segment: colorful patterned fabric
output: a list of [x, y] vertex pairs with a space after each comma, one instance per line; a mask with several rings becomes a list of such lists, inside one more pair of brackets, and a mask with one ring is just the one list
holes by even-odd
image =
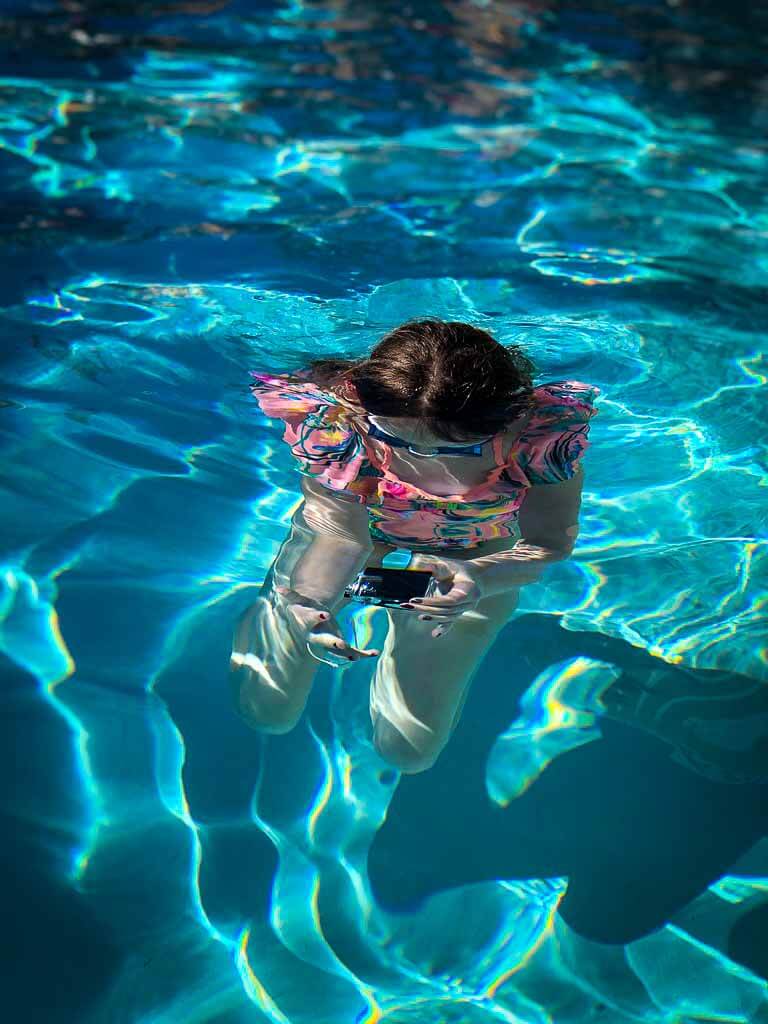
[[600, 389], [579, 381], [562, 381], [536, 386], [534, 411], [520, 435], [513, 441], [509, 452], [502, 452], [502, 434], [492, 439], [496, 465], [485, 480], [460, 495], [437, 496], [399, 479], [389, 469], [392, 449], [382, 445], [387, 454], [379, 461], [364, 434], [360, 414], [310, 380], [308, 369], [294, 373], [275, 376], [251, 371], [251, 390], [265, 416], [282, 420], [286, 424], [283, 437], [298, 462], [299, 471], [317, 479], [322, 485], [351, 497], [368, 508], [371, 538], [413, 549], [428, 547], [474, 547], [483, 541], [514, 535], [519, 508], [529, 487], [560, 482], [573, 477], [578, 463], [588, 446], [589, 419], [599, 411], [593, 406]]

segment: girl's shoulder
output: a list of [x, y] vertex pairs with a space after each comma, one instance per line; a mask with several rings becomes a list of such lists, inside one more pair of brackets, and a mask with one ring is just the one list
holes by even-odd
[[270, 417], [283, 419], [294, 418], [304, 413], [309, 413], [321, 407], [340, 403], [332, 391], [321, 386], [311, 379], [310, 372], [307, 368], [279, 374], [250, 371], [251, 381], [249, 389], [266, 415]]
[[346, 491], [359, 501], [366, 501], [372, 493], [373, 475], [364, 446], [353, 424], [354, 416], [350, 407], [331, 391], [312, 380], [307, 369], [287, 373], [273, 374], [252, 371], [250, 389], [260, 408], [267, 417], [282, 420], [285, 425], [283, 439], [298, 462], [299, 472], [313, 477], [333, 491]]
[[534, 388], [534, 406], [533, 419], [550, 423], [560, 421], [567, 423], [585, 423], [598, 412], [595, 402], [602, 391], [595, 385], [577, 380], [560, 380], [539, 385]]
[[561, 380], [540, 385], [534, 389], [534, 402], [532, 415], [525, 428], [515, 452], [514, 464], [529, 486], [562, 482], [573, 477], [577, 471], [579, 462], [589, 446], [589, 421], [600, 410], [594, 404], [601, 392], [597, 386], [577, 380]]

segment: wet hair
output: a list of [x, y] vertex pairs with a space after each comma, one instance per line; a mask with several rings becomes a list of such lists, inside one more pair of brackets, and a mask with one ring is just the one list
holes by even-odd
[[353, 382], [360, 402], [368, 413], [385, 417], [408, 417], [419, 421], [419, 427], [442, 439], [461, 442], [472, 436], [484, 436], [501, 432], [522, 415], [533, 403], [534, 364], [516, 345], [504, 346], [485, 331], [462, 322], [445, 322], [435, 319], [410, 320], [385, 335], [368, 356], [357, 360], [334, 358], [317, 359], [309, 362], [315, 383], [342, 395], [345, 382]]

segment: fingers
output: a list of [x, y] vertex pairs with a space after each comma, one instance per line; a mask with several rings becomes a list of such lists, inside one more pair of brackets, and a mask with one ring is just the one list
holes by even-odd
[[405, 603], [413, 606], [420, 612], [432, 615], [454, 612], [458, 614], [474, 607], [477, 603], [479, 596], [475, 588], [471, 586], [465, 586], [460, 583], [454, 583], [447, 594], [441, 595], [430, 595], [425, 597], [415, 598]]
[[432, 636], [437, 637], [444, 635], [460, 617], [473, 615], [477, 606], [477, 600], [471, 597], [464, 600], [458, 600], [454, 597], [447, 599], [436, 598], [414, 599], [401, 605], [402, 610], [416, 612], [419, 620], [425, 622], [428, 626], [436, 623], [437, 627], [432, 630]]
[[306, 641], [311, 653], [326, 654], [331, 657], [326, 663], [334, 667], [341, 667], [346, 663], [380, 655], [380, 649], [366, 650], [354, 647], [346, 642], [334, 617], [317, 602], [285, 586], [276, 585], [272, 588], [279, 595], [280, 601], [306, 634]]
[[342, 637], [330, 632], [314, 632], [309, 639], [313, 645], [321, 647], [335, 655], [350, 661], [355, 661], [380, 655], [380, 650], [376, 649], [367, 650], [355, 647], [347, 643]]
[[311, 598], [307, 598], [290, 588], [275, 584], [274, 589], [279, 596], [283, 607], [289, 611], [299, 626], [306, 631], [314, 629], [317, 625], [330, 619], [330, 612]]
[[426, 601], [415, 603], [408, 602], [401, 606], [405, 610], [410, 610], [417, 612], [420, 619], [428, 618], [442, 621], [455, 618], [464, 613], [470, 611], [475, 607], [477, 602], [472, 600], [459, 601], [453, 600], [441, 603]]
[[413, 598], [413, 602], [422, 605], [447, 606], [470, 599], [472, 594], [477, 589], [472, 582], [453, 578], [446, 591], [437, 594], [433, 593]]
[[433, 572], [434, 575], [441, 577], [455, 573], [460, 566], [460, 561], [426, 555], [419, 553], [415, 553], [412, 558], [410, 563], [411, 567], [419, 569], [427, 569]]
[[[440, 624], [442, 625], [451, 624], [462, 616], [472, 612], [475, 606], [473, 603], [463, 603], [449, 608], [434, 609], [423, 609], [422, 606], [418, 606], [418, 620], [426, 623], [424, 624]], [[411, 610], [412, 614], [416, 611], [416, 607], [409, 609], [407, 606], [401, 609], [407, 611]]]
[[455, 609], [467, 610], [477, 604], [477, 599], [469, 596], [454, 593], [448, 598], [433, 597], [421, 599], [415, 599], [405, 603], [412, 606], [415, 610], [429, 614], [436, 614], [444, 612], [449, 612]]
[[334, 617], [325, 623], [320, 623], [310, 635], [310, 640], [337, 656], [351, 661], [380, 654], [379, 650], [368, 651], [349, 644], [344, 637], [337, 621]]
[[463, 614], [471, 609], [471, 605], [457, 607], [456, 609], [436, 611], [436, 612], [429, 611], [419, 614], [418, 619], [425, 622], [442, 623], [453, 622]]
[[319, 624], [323, 623], [329, 619], [329, 613], [297, 604], [291, 604], [290, 609], [296, 620], [305, 630], [312, 630]]

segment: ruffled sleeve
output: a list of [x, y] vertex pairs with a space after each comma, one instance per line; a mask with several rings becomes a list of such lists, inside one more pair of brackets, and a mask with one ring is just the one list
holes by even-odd
[[537, 407], [525, 431], [525, 442], [518, 461], [531, 485], [537, 485], [562, 482], [575, 476], [581, 458], [589, 446], [589, 420], [600, 411], [593, 404], [601, 392], [596, 386], [578, 381], [560, 381], [535, 387]]
[[329, 393], [308, 380], [305, 369], [294, 373], [277, 376], [252, 371], [250, 389], [265, 416], [285, 422], [283, 440], [288, 444], [302, 474], [311, 476], [330, 489], [354, 498], [364, 504], [377, 482], [365, 473], [371, 468], [360, 436], [352, 427], [350, 410]]

